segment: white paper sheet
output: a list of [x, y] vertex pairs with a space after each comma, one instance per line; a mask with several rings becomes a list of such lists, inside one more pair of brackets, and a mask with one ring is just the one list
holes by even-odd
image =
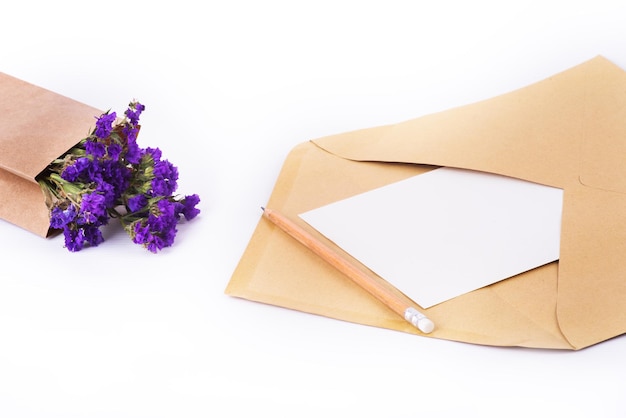
[[560, 230], [563, 193], [561, 189], [487, 173], [444, 167], [301, 214], [300, 217], [373, 271], [405, 293], [424, 309], [460, 295], [559, 259]]

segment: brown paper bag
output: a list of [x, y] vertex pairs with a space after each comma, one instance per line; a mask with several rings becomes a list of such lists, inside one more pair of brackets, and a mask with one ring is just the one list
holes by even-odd
[[66, 152], [89, 134], [95, 123], [95, 118], [104, 112], [53, 92], [2, 73], [0, 73], [0, 218], [10, 222], [43, 237], [50, 235], [48, 209], [45, 204], [45, 199], [40, 187], [36, 180], [37, 175], [47, 167], [49, 163]]

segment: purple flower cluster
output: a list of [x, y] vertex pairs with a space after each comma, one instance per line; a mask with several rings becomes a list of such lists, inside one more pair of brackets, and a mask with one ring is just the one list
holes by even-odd
[[196, 207], [200, 201], [197, 194], [182, 197], [173, 195], [177, 189], [178, 168], [163, 158], [159, 148], [140, 148], [136, 141], [139, 130], [139, 119], [145, 107], [138, 102], [131, 102], [121, 122], [117, 123], [117, 114], [108, 112], [98, 117], [93, 132], [65, 155], [51, 164], [40, 181], [50, 206], [50, 228], [63, 231], [66, 249], [77, 252], [86, 246], [96, 246], [104, 241], [100, 228], [108, 223], [110, 218], [118, 218], [133, 241], [154, 253], [173, 244], [177, 231], [177, 224], [181, 219], [192, 220], [201, 211]]

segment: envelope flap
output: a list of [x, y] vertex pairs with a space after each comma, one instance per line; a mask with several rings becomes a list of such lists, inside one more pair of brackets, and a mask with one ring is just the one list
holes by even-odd
[[[392, 125], [318, 139], [314, 141], [318, 146], [336, 155], [355, 160], [415, 163], [464, 168], [495, 173], [562, 188], [579, 181], [583, 136], [591, 134], [589, 130], [582, 129], [584, 120], [589, 119], [591, 112], [603, 112], [603, 119], [610, 121], [612, 113], [601, 100], [589, 101], [591, 92], [607, 90], [607, 77], [614, 82], [617, 76], [622, 93], [626, 86], [623, 71], [602, 57], [597, 57], [573, 68], [524, 88], [483, 101]], [[595, 154], [593, 164], [587, 167], [589, 172], [599, 173], [604, 156]], [[614, 182], [618, 176], [626, 185], [626, 176], [619, 176], [614, 172], [619, 167], [616, 162], [614, 171], [602, 175], [605, 182]], [[605, 127], [611, 135], [620, 134], [611, 126]], [[606, 146], [601, 153], [612, 153], [613, 148]], [[597, 127], [593, 125], [591, 133], [598, 135]], [[620, 123], [620, 129], [626, 130], [626, 124]], [[596, 153], [595, 147], [584, 151]], [[626, 110], [626, 103], [619, 104]]]
[[23, 178], [34, 181], [35, 176], [40, 172], [52, 161], [88, 135], [95, 122], [94, 117], [101, 115], [101, 111], [66, 97], [2, 73], [0, 74], [0, 168]]

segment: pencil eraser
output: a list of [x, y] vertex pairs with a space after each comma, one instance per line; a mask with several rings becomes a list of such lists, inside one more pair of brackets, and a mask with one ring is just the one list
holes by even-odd
[[426, 318], [421, 318], [418, 322], [417, 326], [422, 332], [427, 334], [433, 331], [435, 326], [434, 325], [434, 324], [430, 319]]

